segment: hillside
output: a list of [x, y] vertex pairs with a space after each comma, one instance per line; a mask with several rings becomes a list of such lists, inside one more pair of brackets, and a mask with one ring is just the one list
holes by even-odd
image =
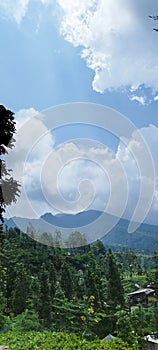
[[[139, 228], [135, 232], [131, 234], [128, 233], [128, 226], [129, 222], [127, 220], [121, 219], [119, 221], [116, 225], [108, 234], [104, 235], [104, 225], [105, 229], [109, 223], [113, 220], [113, 217], [107, 214], [104, 214], [104, 221], [102, 221], [102, 227], [97, 226], [97, 220], [102, 214], [101, 212], [93, 210], [87, 211], [72, 215], [73, 214], [61, 214], [53, 215], [50, 213], [46, 213], [37, 219], [22, 218], [18, 217], [14, 217], [9, 219], [5, 219], [5, 225], [9, 228], [19, 227], [22, 232], [26, 233], [28, 228], [29, 227], [33, 228], [40, 235], [44, 232], [50, 233], [54, 235], [55, 231], [58, 230], [63, 234], [63, 243], [72, 232], [78, 231], [85, 235], [85, 237], [89, 243], [91, 243], [99, 238], [100, 238], [106, 247], [116, 249], [120, 249], [126, 248], [135, 250], [139, 250], [143, 251], [147, 253], [154, 250], [157, 250], [158, 246], [158, 231], [157, 226], [145, 224], [141, 224]], [[91, 233], [91, 226], [90, 224], [96, 221], [95, 228], [96, 232]]]

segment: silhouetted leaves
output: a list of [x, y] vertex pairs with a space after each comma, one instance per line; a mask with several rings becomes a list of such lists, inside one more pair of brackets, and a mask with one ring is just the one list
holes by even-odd
[[[5, 108], [4, 106], [0, 105], [0, 159], [0, 219], [3, 223], [4, 222], [3, 217], [4, 211], [5, 213], [6, 206], [11, 204], [16, 201], [18, 195], [19, 197], [20, 193], [20, 188], [19, 190], [20, 184], [15, 180], [14, 180], [11, 174], [12, 170], [6, 168], [4, 157], [8, 152], [8, 149], [11, 149], [14, 145], [14, 141], [13, 136], [16, 130], [15, 125], [14, 117], [14, 113], [11, 111]], [[2, 227], [1, 225], [1, 229], [2, 231]]]
[[[158, 16], [153, 15], [149, 15], [149, 19], [150, 18], [154, 20], [158, 20]], [[158, 32], [158, 28], [153, 28], [154, 31]]]

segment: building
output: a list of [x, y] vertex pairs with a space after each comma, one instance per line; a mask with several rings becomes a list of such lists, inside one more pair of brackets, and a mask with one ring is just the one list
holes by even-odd
[[106, 340], [110, 341], [115, 338], [113, 335], [109, 334], [104, 338], [102, 339], [104, 340], [108, 341]]
[[149, 350], [158, 350], [158, 339], [154, 339], [151, 335], [147, 335], [145, 338], [145, 339], [147, 343], [147, 345], [146, 349]]
[[139, 289], [133, 292], [128, 294], [130, 306], [134, 306], [138, 304], [143, 304], [148, 305], [152, 304], [153, 301], [155, 301], [155, 290], [150, 288], [144, 288], [140, 289]]

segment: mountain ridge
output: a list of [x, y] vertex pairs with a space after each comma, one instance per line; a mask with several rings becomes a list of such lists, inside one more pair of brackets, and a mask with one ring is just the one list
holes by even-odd
[[[62, 213], [54, 215], [51, 213], [45, 213], [41, 215], [39, 219], [34, 219], [15, 217], [9, 219], [5, 219], [5, 225], [9, 228], [19, 227], [22, 232], [26, 233], [29, 226], [34, 228], [37, 232], [46, 232], [55, 233], [51, 228], [61, 231], [64, 227], [64, 231], [67, 236], [73, 231], [80, 231], [82, 228], [81, 233], [84, 233], [84, 228], [89, 227], [89, 225], [91, 229], [91, 224], [102, 216], [103, 214], [101, 211], [93, 210], [86, 211], [74, 214], [68, 214]], [[90, 237], [91, 242], [92, 242], [98, 239], [101, 239], [105, 246], [115, 249], [121, 249], [125, 248], [132, 249], [148, 251], [158, 249], [158, 228], [156, 225], [152, 225], [144, 223], [141, 224], [137, 230], [133, 233], [128, 234], [128, 229], [129, 221], [125, 219], [121, 218], [113, 228], [107, 233], [101, 236], [100, 232], [96, 232], [92, 232], [92, 234]], [[115, 218], [108, 214], [104, 213], [104, 222], [112, 220]], [[99, 230], [99, 226], [96, 225], [97, 229]]]

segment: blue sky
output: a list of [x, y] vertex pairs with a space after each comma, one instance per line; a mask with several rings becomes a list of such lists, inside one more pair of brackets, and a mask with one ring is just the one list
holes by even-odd
[[[152, 206], [146, 220], [157, 224], [157, 211], [158, 205], [157, 178], [158, 168], [156, 162], [156, 147], [158, 147], [158, 76], [157, 53], [158, 34], [151, 29], [157, 25], [147, 15], [156, 14], [157, 4], [156, 0], [149, 1], [145, 0], [130, 0], [127, 5], [126, 0], [107, 0], [106, 5], [104, 0], [77, 1], [69, 0], [22, 0], [10, 0], [6, 1], [2, 0], [0, 6], [0, 38], [1, 42], [0, 71], [1, 80], [0, 89], [1, 104], [16, 112], [16, 118], [20, 125], [36, 113], [62, 104], [76, 102], [83, 102], [99, 104], [110, 107], [121, 113], [134, 123], [136, 129], [139, 129], [149, 146], [154, 162], [156, 177], [156, 186]], [[78, 127], [70, 126], [65, 129], [61, 128], [53, 133], [53, 138], [50, 148], [61, 145], [69, 141], [74, 146], [72, 139], [83, 138], [92, 138], [104, 144], [112, 152], [120, 156], [120, 162], [124, 163], [123, 155], [128, 163], [125, 166], [130, 184], [129, 192], [132, 196], [133, 189], [138, 187], [138, 175], [134, 177], [135, 165], [131, 176], [131, 167], [132, 161], [127, 156], [130, 144], [123, 151], [123, 146], [115, 136], [97, 128], [78, 125]], [[126, 210], [127, 217], [131, 216], [130, 206], [134, 210], [138, 196], [138, 188]], [[23, 215], [22, 199], [13, 211], [14, 215]], [[49, 209], [44, 202], [41, 211], [36, 209], [39, 215]], [[101, 187], [96, 197], [96, 204], [101, 202]], [[91, 179], [97, 175], [91, 170], [86, 169]], [[76, 193], [71, 187], [72, 198], [76, 198]], [[34, 205], [41, 208], [40, 200]], [[32, 173], [32, 183], [37, 178]], [[33, 190], [26, 185], [28, 192]], [[66, 167], [66, 179], [68, 179], [68, 172]], [[19, 175], [15, 168], [15, 175]], [[69, 192], [68, 186], [65, 193]], [[84, 167], [84, 178], [86, 172]], [[55, 152], [60, 153], [59, 149]], [[28, 209], [28, 215], [31, 215]], [[99, 204], [99, 208], [103, 207]]]
[[[157, 124], [157, 102], [153, 102], [148, 105], [143, 106], [136, 101], [130, 101], [128, 94], [115, 90], [111, 92], [106, 91], [102, 94], [96, 92], [92, 87], [92, 81], [94, 76], [94, 72], [86, 66], [85, 62], [80, 56], [81, 52], [80, 47], [74, 48], [72, 44], [67, 42], [60, 33], [60, 24], [59, 20], [60, 16], [52, 15], [46, 8], [37, 29], [38, 24], [39, 8], [43, 11], [44, 6], [36, 4], [31, 7], [31, 1], [25, 17], [21, 19], [20, 25], [12, 18], [1, 16], [0, 21], [1, 57], [0, 59], [1, 89], [1, 101], [15, 111], [21, 109], [33, 107], [40, 111], [49, 107], [63, 103], [80, 101], [85, 102], [91, 102], [104, 104], [113, 108], [128, 116], [137, 126], [147, 125], [151, 123]], [[156, 45], [157, 34], [154, 33]], [[150, 30], [155, 23], [151, 23], [151, 27]], [[146, 93], [148, 97], [148, 91], [146, 88]], [[152, 30], [149, 35], [153, 35]]]

